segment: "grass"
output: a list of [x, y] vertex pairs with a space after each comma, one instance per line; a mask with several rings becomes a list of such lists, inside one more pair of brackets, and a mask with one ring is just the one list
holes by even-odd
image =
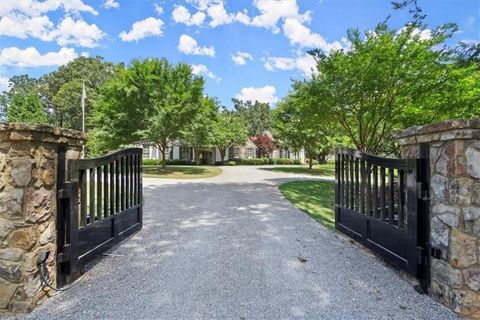
[[334, 177], [335, 175], [335, 163], [327, 163], [325, 164], [321, 164], [313, 166], [312, 170], [309, 170], [308, 166], [276, 167], [272, 168], [273, 171], [280, 172], [289, 173], [302, 174], [306, 174], [315, 176], [319, 176]]
[[217, 167], [203, 166], [184, 166], [186, 165], [176, 166], [172, 165], [165, 168], [164, 169], [160, 166], [155, 165], [151, 166], [143, 166], [143, 177], [157, 178], [178, 179], [191, 179], [208, 178], [216, 176], [222, 173], [221, 169]]
[[293, 181], [282, 184], [279, 188], [283, 195], [296, 207], [305, 212], [313, 218], [321, 223], [330, 229], [334, 230], [335, 226], [334, 209], [335, 183], [332, 181]]

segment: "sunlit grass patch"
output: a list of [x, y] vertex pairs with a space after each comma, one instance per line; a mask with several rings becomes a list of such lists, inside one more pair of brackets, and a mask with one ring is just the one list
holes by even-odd
[[296, 207], [310, 215], [311, 217], [320, 222], [328, 228], [333, 230], [335, 221], [334, 214], [335, 183], [332, 181], [293, 181], [282, 184], [279, 188], [283, 195]]
[[160, 166], [144, 166], [143, 171], [144, 177], [158, 178], [181, 179], [190, 179], [207, 178], [216, 176], [222, 173], [222, 169], [217, 167], [203, 166], [180, 166], [167, 166], [165, 169]]

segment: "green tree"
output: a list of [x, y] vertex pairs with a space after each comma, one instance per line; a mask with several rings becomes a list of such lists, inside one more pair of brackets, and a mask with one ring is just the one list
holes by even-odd
[[246, 124], [247, 125], [248, 133], [251, 136], [260, 135], [267, 131], [271, 130], [272, 121], [271, 116], [271, 109], [269, 103], [264, 103], [257, 101], [254, 102], [250, 101], [244, 101], [236, 99], [232, 99], [234, 105], [234, 109], [239, 115]]
[[226, 151], [230, 146], [235, 145], [244, 145], [248, 138], [248, 131], [246, 126], [244, 122], [239, 115], [235, 113], [225, 109], [218, 115], [215, 125], [214, 132], [214, 144], [219, 150], [221, 157], [221, 161], [224, 162], [225, 158]]
[[47, 117], [42, 102], [35, 91], [29, 90], [31, 91], [21, 91], [15, 92], [11, 97], [7, 109], [7, 122], [21, 122], [32, 123], [47, 124]]
[[329, 100], [330, 109], [326, 111], [322, 108], [317, 108], [316, 115], [331, 113], [342, 131], [358, 149], [374, 154], [382, 153], [386, 154], [395, 153], [393, 132], [414, 125], [419, 125], [466, 115], [471, 116], [479, 116], [478, 85], [471, 78], [474, 67], [462, 65], [454, 62], [454, 58], [449, 50], [438, 50], [455, 29], [451, 24], [442, 26], [430, 32], [426, 31], [420, 23], [411, 24], [399, 30], [392, 30], [384, 23], [377, 26], [373, 32], [367, 32], [363, 38], [357, 30], [350, 30], [347, 35], [352, 47], [350, 51], [338, 51], [326, 56], [317, 50], [312, 52], [318, 62], [318, 74], [312, 81], [315, 87], [321, 88], [318, 100]]
[[114, 76], [122, 66], [107, 62], [100, 56], [90, 58], [81, 56], [62, 66], [57, 70], [43, 76], [40, 80], [39, 86], [43, 99], [51, 111], [51, 120], [53, 124], [57, 126], [81, 130], [81, 116], [82, 112], [81, 105], [82, 83], [84, 80], [87, 92], [87, 105], [86, 112], [87, 124], [90, 117], [90, 112], [93, 108], [96, 102], [100, 86], [107, 80]]
[[27, 75], [17, 75], [19, 76], [14, 76], [9, 79], [9, 85], [7, 90], [3, 91], [0, 97], [0, 119], [6, 119], [8, 106], [11, 104], [12, 100], [15, 96], [19, 94], [24, 95], [28, 95], [29, 92], [34, 92], [38, 95], [38, 79], [31, 77]]
[[202, 97], [199, 106], [198, 111], [190, 124], [181, 131], [182, 140], [193, 147], [195, 158], [195, 162], [197, 165], [201, 164], [200, 154], [203, 148], [211, 148], [214, 144], [214, 138], [215, 118], [218, 111], [218, 106], [219, 104], [217, 100], [209, 97]]
[[96, 141], [103, 142], [102, 148], [116, 148], [123, 144], [129, 144], [141, 140], [146, 140], [155, 144], [162, 154], [164, 168], [166, 164], [166, 152], [168, 144], [182, 138], [182, 133], [194, 120], [201, 107], [204, 81], [201, 77], [193, 76], [190, 65], [184, 64], [171, 65], [166, 59], [146, 59], [144, 60], [133, 60], [129, 67], [121, 69], [115, 77], [107, 81], [101, 88], [101, 93], [97, 107], [94, 125], [98, 128], [95, 133]]
[[325, 160], [326, 156], [333, 151], [333, 148], [338, 139], [333, 120], [329, 116], [329, 101], [325, 99], [320, 99], [317, 97], [322, 95], [319, 91], [319, 87], [308, 81], [294, 82], [292, 86], [292, 91], [287, 97], [282, 100], [274, 111], [274, 130], [276, 138], [283, 146], [298, 151], [303, 148], [308, 159], [310, 171], [313, 166], [313, 160], [317, 158]]

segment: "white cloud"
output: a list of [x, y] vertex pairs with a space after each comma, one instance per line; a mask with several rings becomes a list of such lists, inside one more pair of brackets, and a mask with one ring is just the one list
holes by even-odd
[[211, 79], [213, 79], [217, 82], [219, 82], [221, 79], [218, 77], [205, 66], [206, 65], [200, 64], [196, 64], [198, 65], [192, 64], [191, 66], [193, 75], [194, 74], [195, 75], [201, 76], [199, 75], [204, 75]]
[[265, 61], [264, 66], [268, 71], [285, 70], [292, 70], [296, 69], [301, 71], [306, 78], [313, 74], [317, 72], [315, 59], [309, 54], [301, 55], [294, 58], [284, 57], [268, 57]]
[[74, 59], [78, 56], [74, 49], [63, 47], [57, 52], [49, 52], [43, 55], [39, 53], [37, 49], [33, 47], [29, 47], [25, 49], [21, 49], [14, 47], [8, 47], [10, 48], [5, 48], [0, 51], [0, 65], [16, 66], [21, 67], [29, 67], [52, 66], [57, 66], [65, 64]]
[[3, 16], [15, 13], [18, 14], [23, 14], [27, 16], [39, 16], [48, 12], [57, 10], [62, 8], [67, 13], [72, 13], [77, 14], [81, 12], [88, 12], [94, 15], [98, 15], [98, 12], [91, 6], [84, 4], [82, 0], [55, 1], [51, 0], [45, 1], [28, 0], [10, 1], [2, 1], [0, 8], [0, 16]]
[[268, 103], [274, 103], [278, 102], [279, 98], [275, 96], [276, 92], [275, 86], [267, 85], [263, 87], [248, 87], [242, 88], [240, 92], [234, 98], [245, 101], [249, 100], [252, 101], [256, 101]]
[[143, 20], [135, 22], [132, 26], [131, 30], [129, 32], [123, 31], [118, 36], [124, 41], [137, 41], [146, 37], [153, 36], [162, 36], [163, 32], [162, 28], [164, 24], [161, 19], [157, 19], [150, 17]]
[[200, 11], [192, 15], [189, 11], [188, 9], [183, 6], [176, 6], [172, 13], [172, 18], [175, 22], [180, 23], [182, 23], [188, 26], [195, 25], [201, 25], [204, 21], [206, 17], [205, 13], [204, 13]]
[[[415, 37], [419, 37], [420, 40], [428, 40], [432, 38], [432, 31], [431, 29], [427, 29], [419, 30], [421, 29], [414, 27], [411, 31], [411, 36]], [[403, 27], [396, 33], [399, 34], [405, 32], [406, 32], [410, 29], [407, 27]]]
[[342, 44], [340, 42], [336, 41], [329, 43], [320, 35], [312, 32], [309, 28], [304, 25], [297, 19], [287, 18], [284, 23], [283, 28], [284, 34], [289, 40], [291, 45], [297, 45], [297, 44], [301, 47], [313, 47], [321, 49], [328, 53], [332, 50], [338, 50], [342, 48]]
[[211, 56], [211, 57], [215, 56], [215, 51], [214, 47], [210, 46], [211, 47], [202, 47], [198, 45], [197, 41], [193, 38], [185, 34], [182, 34], [179, 39], [178, 50], [188, 55], [202, 55]]
[[231, 56], [233, 62], [237, 65], [244, 65], [246, 64], [246, 60], [248, 59], [252, 61], [254, 60], [251, 54], [250, 54], [246, 52], [237, 51], [237, 53], [236, 54]]
[[29, 17], [22, 15], [14, 14], [10, 14], [12, 15], [7, 15], [0, 18], [0, 36], [9, 36], [24, 39], [31, 37], [37, 38], [44, 41], [51, 41], [53, 38], [51, 34], [51, 31], [54, 25], [47, 16], [41, 16]]
[[51, 35], [54, 37], [59, 45], [63, 46], [71, 44], [76, 46], [92, 48], [98, 46], [98, 42], [106, 35], [94, 24], [89, 24], [82, 20], [75, 21], [70, 17], [66, 17], [57, 27], [57, 29], [53, 31]]
[[157, 14], [159, 15], [163, 14], [164, 10], [163, 9], [159, 4], [155, 3], [154, 5], [154, 9]]
[[306, 22], [311, 20], [311, 13], [312, 12], [308, 11], [302, 14], [299, 13], [299, 8], [297, 4], [296, 0], [285, 1], [281, 0], [255, 0], [254, 4], [260, 12], [260, 15], [253, 17], [251, 21], [251, 25], [265, 28], [273, 30], [274, 33], [278, 33], [280, 30], [277, 25], [279, 20], [288, 18], [292, 18], [302, 22]]
[[[204, 13], [205, 16], [204, 21], [207, 16], [211, 19], [209, 20], [208, 25], [213, 28], [219, 26], [236, 22], [240, 22], [246, 24], [250, 24], [250, 19], [246, 10], [242, 12], [233, 13], [229, 13], [226, 9], [224, 5], [224, 1], [220, 0], [186, 0], [190, 3], [193, 4], [196, 9], [199, 10], [196, 14], [200, 12]], [[189, 13], [187, 9], [185, 10]]]
[[9, 78], [1, 76], [0, 77], [0, 92], [2, 92], [8, 89], [9, 82]]
[[37, 1], [23, 0], [25, 1], [10, 1], [2, 2], [0, 6], [0, 36], [9, 36], [24, 39], [31, 37], [39, 39], [43, 41], [51, 41], [55, 40], [61, 46], [69, 44], [73, 44], [77, 46], [92, 47], [97, 46], [97, 42], [102, 39], [105, 35], [95, 24], [89, 24], [81, 19], [75, 21], [70, 15], [67, 16], [55, 27], [53, 23], [45, 13], [61, 9], [67, 14], [78, 14], [79, 12], [86, 11], [96, 15], [98, 14], [93, 8], [80, 1], [75, 0], [62, 2], [58, 1], [45, 1], [41, 2]]
[[119, 3], [114, 0], [106, 0], [103, 6], [103, 7], [107, 9], [113, 8], [117, 8], [121, 5]]

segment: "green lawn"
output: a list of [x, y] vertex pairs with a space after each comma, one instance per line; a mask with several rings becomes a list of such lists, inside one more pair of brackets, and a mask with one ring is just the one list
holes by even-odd
[[334, 211], [335, 183], [332, 181], [293, 181], [282, 184], [279, 188], [283, 195], [299, 209], [305, 212], [318, 221], [330, 229], [334, 230], [334, 221], [335, 223]]
[[168, 166], [163, 170], [161, 166], [153, 165], [155, 166], [150, 166], [145, 165], [143, 168], [143, 177], [157, 178], [180, 179], [190, 179], [207, 178], [216, 176], [222, 173], [222, 171], [220, 168], [211, 166], [173, 166], [175, 165]]
[[328, 163], [326, 164], [322, 164], [313, 166], [312, 170], [309, 170], [308, 166], [290, 166], [286, 167], [282, 166], [275, 166], [272, 170], [274, 171], [287, 173], [306, 174], [317, 176], [321, 176], [334, 177], [335, 175], [335, 163]]

